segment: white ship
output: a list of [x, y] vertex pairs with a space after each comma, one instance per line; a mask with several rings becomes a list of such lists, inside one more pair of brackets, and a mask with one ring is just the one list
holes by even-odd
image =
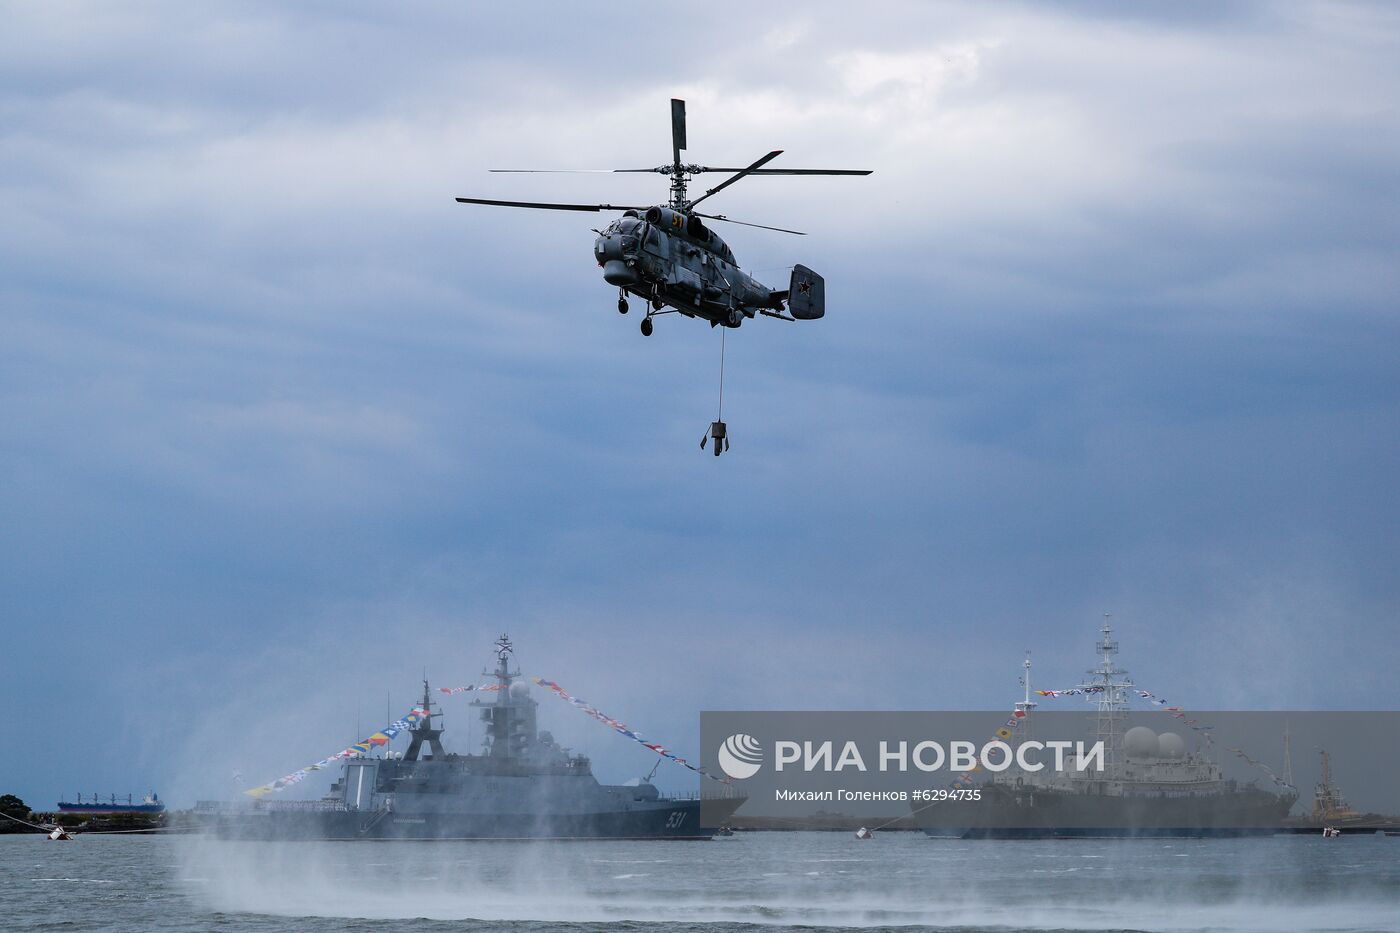
[[[931, 836], [1026, 838], [1125, 836], [1232, 836], [1273, 834], [1279, 829], [1298, 795], [1288, 786], [1277, 792], [1227, 779], [1207, 748], [1191, 748], [1180, 734], [1139, 725], [1127, 727], [1127, 713], [1136, 685], [1116, 662], [1118, 645], [1106, 620], [1097, 645], [1099, 661], [1075, 691], [1096, 699], [1096, 709], [1090, 718], [1090, 736], [1104, 744], [1104, 768], [1078, 768], [1072, 756], [1069, 768], [1028, 771], [1014, 765], [977, 785], [980, 795], [977, 801], [929, 806], [915, 803], [915, 822]], [[1036, 718], [1030, 682], [1030, 658], [1024, 662], [1024, 698], [1014, 705], [1021, 723], [1014, 740], [1018, 744], [1033, 738]]]

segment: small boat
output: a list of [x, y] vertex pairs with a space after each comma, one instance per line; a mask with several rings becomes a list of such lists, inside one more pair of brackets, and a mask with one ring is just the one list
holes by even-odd
[[734, 830], [726, 825], [721, 825], [716, 831], [716, 836], [725, 837], [729, 837], [734, 835]]
[[53, 841], [71, 841], [72, 837], [62, 826], [56, 826], [48, 833], [47, 838]]
[[1325, 826], [1322, 831], [1322, 836], [1325, 838], [1331, 838], [1340, 837], [1342, 834], [1339, 828], [1331, 826]]
[[874, 835], [872, 831], [865, 827], [860, 827], [855, 834], [855, 838], [862, 840], [872, 839]]

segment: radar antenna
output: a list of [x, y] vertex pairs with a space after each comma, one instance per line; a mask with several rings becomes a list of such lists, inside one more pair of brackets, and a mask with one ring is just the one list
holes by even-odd
[[1091, 697], [1097, 697], [1097, 714], [1095, 724], [1096, 739], [1104, 743], [1106, 768], [1111, 773], [1116, 771], [1121, 743], [1121, 727], [1129, 705], [1127, 693], [1134, 685], [1127, 671], [1117, 666], [1118, 643], [1113, 637], [1110, 621], [1113, 613], [1105, 612], [1100, 639], [1096, 646], [1100, 656], [1099, 665], [1086, 672], [1091, 676], [1078, 686]]

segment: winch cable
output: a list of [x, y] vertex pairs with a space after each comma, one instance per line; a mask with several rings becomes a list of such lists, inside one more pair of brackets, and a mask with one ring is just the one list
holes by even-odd
[[721, 330], [721, 355], [719, 379], [719, 399], [717, 421], [723, 422], [722, 412], [724, 381], [725, 353], [725, 344], [728, 328], [726, 327]]
[[[85, 830], [63, 829], [69, 836], [85, 835], [145, 834], [152, 835], [166, 833], [173, 831], [165, 827], [153, 827], [144, 829], [124, 830]], [[50, 833], [56, 828], [63, 828], [57, 825], [48, 827], [18, 819], [6, 813], [0, 812], [1, 816], [31, 828], [42, 833]]]
[[714, 444], [713, 453], [716, 458], [729, 448], [727, 433], [727, 427], [723, 421], [723, 400], [726, 344], [728, 324], [721, 331], [721, 342], [718, 411], [716, 420], [710, 424], [709, 428], [700, 443], [700, 449], [705, 449], [708, 441], [713, 440]]
[[40, 832], [46, 833], [51, 832], [51, 828], [47, 828], [18, 818], [0, 811], [0, 815], [15, 822], [25, 826], [30, 827]]

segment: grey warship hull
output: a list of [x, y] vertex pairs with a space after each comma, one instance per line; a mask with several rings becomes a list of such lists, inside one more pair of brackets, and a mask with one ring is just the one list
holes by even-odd
[[313, 812], [277, 808], [216, 816], [205, 821], [208, 828], [223, 838], [284, 841], [317, 840], [355, 841], [360, 840], [643, 840], [647, 839], [706, 840], [714, 836], [714, 828], [701, 828], [698, 801], [675, 801], [660, 809], [625, 812], [602, 812], [567, 815], [500, 814], [496, 815], [438, 814], [406, 815], [388, 811], [361, 812], [336, 807]]
[[1056, 789], [1016, 790], [989, 782], [980, 801], [950, 804], [937, 814], [938, 806], [915, 814], [915, 822], [929, 836], [950, 838], [1027, 839], [1063, 838], [1186, 837], [1203, 838], [1272, 835], [1280, 830], [1294, 799], [1251, 787], [1190, 796], [1171, 796], [1155, 794], [1112, 796]]
[[651, 784], [603, 785], [584, 766], [568, 765], [554, 773], [485, 756], [447, 754], [438, 760], [362, 759], [350, 762], [326, 799], [310, 801], [263, 801], [239, 808], [206, 807], [202, 813], [206, 826], [223, 836], [248, 839], [313, 840], [638, 839], [710, 839], [715, 827], [701, 827], [699, 799], [664, 797]]

